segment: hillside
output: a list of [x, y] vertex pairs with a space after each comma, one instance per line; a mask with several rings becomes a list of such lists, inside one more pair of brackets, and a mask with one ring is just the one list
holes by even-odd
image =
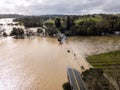
[[24, 15], [12, 14], [0, 14], [0, 18], [19, 18], [26, 17]]

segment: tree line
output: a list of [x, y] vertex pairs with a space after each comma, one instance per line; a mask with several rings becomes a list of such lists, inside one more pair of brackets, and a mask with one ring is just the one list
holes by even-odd
[[[79, 37], [79, 35], [84, 36], [90, 36], [105, 35], [114, 34], [115, 31], [120, 31], [120, 15], [113, 15], [99, 14], [95, 14], [93, 15], [85, 15], [81, 16], [77, 15], [79, 16], [71, 15], [73, 16], [69, 15], [70, 16], [66, 15], [61, 17], [62, 16], [58, 16], [48, 17], [50, 16], [44, 17], [34, 17], [36, 16], [32, 17], [27, 17], [19, 19], [16, 19], [16, 21], [19, 21], [22, 26], [22, 24], [26, 27], [43, 27], [44, 24], [46, 27], [46, 31], [47, 31], [49, 35], [53, 35], [58, 33], [58, 31], [64, 33], [66, 34], [64, 35], [70, 36], [74, 36], [78, 35]], [[51, 19], [51, 21], [50, 22], [47, 20]]]
[[[64, 21], [60, 18], [58, 18], [55, 20], [55, 24], [56, 28], [59, 28], [59, 30], [69, 36], [81, 35], [82, 36], [90, 36], [105, 35], [114, 34], [115, 31], [120, 31], [120, 17], [116, 15], [99, 15], [99, 17], [94, 15], [89, 15], [91, 16], [87, 16], [79, 17], [79, 18], [80, 21], [76, 23], [75, 22], [78, 18], [77, 18], [73, 16], [68, 16], [64, 19], [66, 19], [64, 23], [66, 25], [62, 26], [61, 20]], [[97, 21], [97, 18], [99, 18], [102, 20]], [[80, 19], [84, 18], [84, 20], [82, 20]]]

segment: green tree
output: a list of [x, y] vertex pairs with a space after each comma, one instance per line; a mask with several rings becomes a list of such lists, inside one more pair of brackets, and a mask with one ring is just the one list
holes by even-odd
[[6, 32], [3, 32], [3, 36], [6, 37], [8, 36]]
[[56, 28], [61, 28], [61, 20], [62, 19], [58, 18], [55, 20], [55, 24]]
[[38, 30], [37, 28], [37, 33], [40, 33], [38, 34], [43, 33], [43, 30], [39, 28]]
[[21, 28], [13, 28], [13, 29], [10, 34], [10, 36], [20, 36], [24, 35], [24, 30]]
[[63, 84], [63, 89], [66, 90], [72, 90], [70, 84], [68, 82]]
[[67, 16], [66, 27], [67, 30], [71, 30], [70, 29], [74, 24], [75, 26], [74, 20], [69, 16]]

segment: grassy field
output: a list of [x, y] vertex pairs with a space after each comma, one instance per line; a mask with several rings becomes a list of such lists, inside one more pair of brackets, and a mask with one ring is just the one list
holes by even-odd
[[104, 19], [100, 17], [84, 17], [82, 18], [81, 18], [75, 21], [76, 25], [77, 24], [83, 21], [87, 21], [92, 20], [96, 22], [100, 22]]
[[51, 20], [46, 21], [49, 23], [50, 23], [54, 24], [55, 22], [55, 21], [51, 19]]
[[112, 77], [118, 75], [116, 76], [120, 76], [120, 50], [116, 51], [115, 51], [107, 53], [96, 55], [87, 57], [87, 61], [95, 68], [99, 68], [103, 70], [107, 75], [112, 76]]

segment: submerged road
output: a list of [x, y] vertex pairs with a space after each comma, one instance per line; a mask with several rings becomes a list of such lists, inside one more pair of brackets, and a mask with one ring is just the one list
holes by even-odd
[[67, 73], [70, 84], [72, 89], [75, 90], [87, 90], [85, 85], [82, 79], [80, 74], [77, 70], [70, 68], [68, 68]]

